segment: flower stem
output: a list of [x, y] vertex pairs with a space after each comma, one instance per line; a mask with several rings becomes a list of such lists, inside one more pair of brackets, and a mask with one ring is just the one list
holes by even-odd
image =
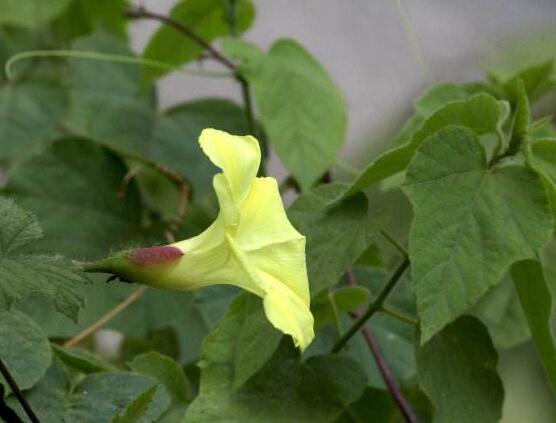
[[340, 351], [346, 344], [364, 325], [369, 318], [382, 308], [383, 303], [392, 290], [396, 285], [405, 271], [409, 266], [410, 263], [408, 258], [405, 258], [392, 275], [389, 280], [381, 291], [376, 299], [368, 308], [354, 323], [344, 334], [344, 335], [337, 340], [332, 349], [331, 352], [336, 353]]
[[396, 240], [394, 236], [390, 234], [387, 230], [381, 228], [380, 233], [398, 252], [400, 252], [405, 258], [409, 258], [409, 254], [407, 250], [401, 244], [401, 243]]
[[27, 401], [22, 392], [18, 386], [15, 380], [2, 360], [0, 358], [0, 372], [10, 387], [15, 396], [32, 423], [40, 423], [40, 421]]
[[99, 319], [91, 325], [64, 343], [62, 346], [68, 348], [73, 347], [77, 345], [99, 330], [124, 310], [136, 301], [143, 295], [147, 288], [147, 286], [141, 286], [131, 294], [122, 302], [112, 309], [110, 310]]

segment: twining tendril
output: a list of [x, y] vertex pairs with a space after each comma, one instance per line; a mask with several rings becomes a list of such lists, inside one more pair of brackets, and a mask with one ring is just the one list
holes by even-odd
[[28, 59], [41, 57], [54, 58], [73, 58], [136, 65], [140, 65], [168, 71], [178, 71], [197, 76], [220, 78], [229, 78], [234, 76], [229, 72], [223, 72], [193, 69], [180, 67], [167, 63], [146, 58], [96, 52], [88, 51], [62, 50], [32, 50], [18, 53], [10, 57], [5, 64], [4, 71], [7, 79], [12, 80], [16, 77], [13, 70], [14, 64], [20, 61]]

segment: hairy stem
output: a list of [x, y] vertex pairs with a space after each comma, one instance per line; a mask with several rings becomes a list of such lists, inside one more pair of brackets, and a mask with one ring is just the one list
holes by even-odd
[[0, 372], [10, 387], [15, 396], [32, 423], [40, 423], [40, 421], [27, 401], [22, 392], [18, 386], [15, 380], [2, 360], [0, 358]]
[[392, 275], [389, 280], [381, 291], [376, 299], [368, 308], [354, 323], [344, 334], [344, 335], [337, 340], [332, 349], [333, 354], [339, 352], [346, 344], [363, 326], [370, 317], [382, 308], [383, 303], [410, 264], [409, 259], [405, 258]]

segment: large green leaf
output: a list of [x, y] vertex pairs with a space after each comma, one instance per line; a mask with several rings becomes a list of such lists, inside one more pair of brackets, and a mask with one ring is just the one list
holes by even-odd
[[[253, 3], [249, 0], [241, 0], [233, 2], [229, 0], [182, 0], [177, 3], [170, 12], [170, 17], [184, 25], [203, 39], [209, 43], [220, 36], [234, 35], [230, 29], [227, 15], [231, 8], [235, 7], [236, 32], [242, 32], [248, 29], [254, 21], [255, 10]], [[168, 25], [162, 24], [152, 37], [147, 45], [143, 54], [146, 58], [159, 61], [173, 65], [177, 67], [197, 58], [203, 51], [202, 47], [175, 28]], [[167, 71], [156, 69], [146, 69], [146, 75], [149, 80], [164, 75]]]
[[41, 296], [52, 302], [56, 310], [76, 320], [78, 309], [84, 305], [84, 296], [83, 287], [87, 280], [81, 272], [71, 263], [63, 258], [41, 255], [24, 255], [17, 251], [23, 247], [37, 243], [42, 234], [41, 229], [34, 215], [24, 211], [8, 199], [0, 197], [0, 310], [8, 308], [15, 302], [30, 296]]
[[[47, 338], [43, 331], [28, 317], [16, 311], [2, 311], [0, 315], [0, 358], [6, 366], [20, 389], [28, 389], [35, 385], [45, 373], [52, 360], [51, 348]], [[10, 393], [10, 387], [0, 374], [0, 384], [4, 384], [5, 393]]]
[[462, 421], [480, 423], [498, 422], [501, 417], [504, 393], [502, 383], [496, 371], [497, 355], [485, 327], [475, 318], [464, 316], [447, 326], [426, 344], [417, 348], [416, 353], [420, 385], [434, 405], [435, 410], [434, 421], [438, 423], [449, 423]]
[[479, 93], [467, 99], [448, 103], [439, 109], [424, 121], [420, 129], [415, 131], [407, 143], [382, 154], [377, 158], [359, 175], [343, 196], [352, 195], [371, 184], [402, 171], [407, 167], [419, 146], [431, 135], [440, 129], [452, 125], [465, 126], [479, 135], [490, 133], [498, 134], [500, 144], [502, 141], [501, 126], [507, 117], [509, 111], [507, 103], [498, 101], [493, 97], [484, 93]]
[[548, 377], [556, 393], [556, 345], [554, 337], [554, 331], [551, 324], [552, 310], [552, 295], [545, 280], [541, 264], [535, 260], [523, 260], [512, 265], [512, 275], [525, 314], [539, 355], [547, 372]]
[[361, 194], [328, 208], [331, 201], [339, 195], [345, 189], [343, 185], [337, 184], [328, 184], [301, 195], [288, 210], [288, 215], [296, 229], [307, 237], [307, 263], [311, 294], [313, 297], [337, 282], [349, 266], [354, 263], [365, 250], [371, 241], [374, 233], [374, 227], [369, 219], [367, 198]]
[[[340, 356], [324, 356], [312, 357], [304, 363], [300, 363], [297, 352], [286, 338], [270, 361], [241, 387], [234, 391], [237, 354], [244, 354], [248, 349], [231, 347], [236, 343], [237, 330], [243, 331], [243, 316], [248, 305], [246, 296], [242, 295], [233, 305], [229, 313], [215, 328], [206, 340], [203, 353], [200, 393], [196, 400], [191, 404], [186, 417], [187, 421], [202, 422], [222, 421], [237, 422], [260, 422], [272, 416], [272, 421], [279, 422], [308, 421], [331, 422], [344, 410], [346, 405], [359, 397], [365, 384], [365, 380], [358, 366], [350, 359]], [[259, 332], [253, 340], [260, 339], [257, 343], [250, 343], [251, 348], [268, 352], [268, 346], [260, 345], [265, 343]], [[258, 366], [262, 360], [258, 359], [254, 365]]]
[[0, 89], [0, 162], [11, 162], [43, 147], [44, 143], [50, 141], [56, 134], [57, 126], [66, 106], [66, 100], [64, 92], [58, 84], [52, 81], [42, 81], [36, 80], [5, 84]]
[[70, 4], [71, 0], [4, 0], [1, 5], [0, 10], [0, 24], [9, 24], [29, 27], [33, 27], [52, 19], [61, 13]]
[[534, 256], [549, 239], [553, 222], [543, 185], [534, 172], [520, 165], [488, 168], [485, 151], [474, 132], [466, 128], [451, 127], [442, 130], [427, 139], [417, 151], [407, 171], [407, 181], [404, 189], [413, 204], [415, 215], [410, 234], [410, 249], [412, 276], [417, 298], [418, 312], [421, 320], [422, 342], [426, 342], [433, 335], [475, 303], [491, 287], [501, 280], [504, 273], [513, 262]]
[[319, 63], [298, 43], [289, 39], [283, 39], [274, 43], [267, 55], [261, 52], [255, 53], [252, 46], [227, 45], [229, 49], [245, 60], [248, 55], [250, 61], [240, 68], [251, 83], [262, 122], [273, 147], [287, 168], [298, 181], [303, 189], [308, 189], [329, 167], [334, 161], [345, 140], [347, 125], [347, 115], [345, 102], [340, 91]]
[[140, 200], [136, 186], [133, 182], [126, 187], [125, 195], [122, 195], [122, 182], [126, 172], [125, 166], [118, 157], [103, 147], [85, 139], [62, 139], [55, 142], [41, 153], [18, 163], [8, 174], [8, 183], [2, 192], [36, 214], [41, 222], [45, 236], [30, 246], [31, 251], [60, 253], [77, 258], [99, 257], [108, 254], [110, 250], [137, 237], [140, 233], [141, 213]]
[[127, 406], [123, 414], [118, 414], [112, 419], [111, 423], [139, 423], [146, 414], [156, 392], [158, 386], [153, 385], [135, 398], [131, 404]]
[[[156, 125], [156, 117], [151, 100], [141, 88], [141, 67], [136, 64], [132, 64], [85, 59], [76, 57], [69, 60], [70, 108], [66, 124], [67, 128], [76, 134], [92, 138], [122, 152], [145, 158], [152, 149], [158, 147], [151, 145]], [[115, 37], [105, 33], [95, 33], [89, 36], [77, 39], [72, 45], [73, 50], [132, 57], [132, 53], [122, 41]]]

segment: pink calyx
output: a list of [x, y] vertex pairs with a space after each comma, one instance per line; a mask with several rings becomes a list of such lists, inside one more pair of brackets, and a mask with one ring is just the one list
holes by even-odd
[[163, 264], [168, 264], [180, 259], [185, 254], [179, 249], [172, 246], [158, 246], [154, 247], [142, 248], [134, 250], [127, 253], [127, 257], [137, 266], [151, 266]]

